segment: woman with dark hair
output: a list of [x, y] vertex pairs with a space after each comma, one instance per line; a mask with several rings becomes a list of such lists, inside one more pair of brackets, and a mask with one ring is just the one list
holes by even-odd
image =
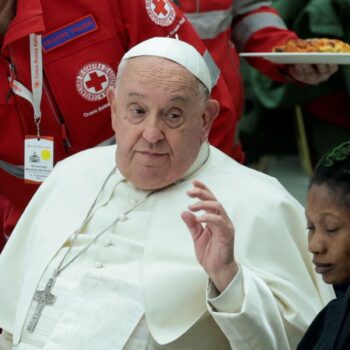
[[338, 297], [329, 303], [319, 314], [312, 323], [296, 350], [341, 350], [350, 349], [350, 289], [349, 285], [350, 279], [350, 140], [337, 147], [322, 158], [318, 164], [310, 183], [307, 199], [306, 212], [308, 223], [308, 231], [309, 250], [312, 254], [316, 272], [321, 274], [325, 282], [334, 286], [336, 290], [340, 286], [348, 286], [344, 293], [338, 293]]

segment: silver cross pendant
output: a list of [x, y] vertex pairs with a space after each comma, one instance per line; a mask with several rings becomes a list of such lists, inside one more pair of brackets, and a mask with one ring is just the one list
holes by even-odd
[[34, 332], [36, 326], [41, 316], [43, 310], [45, 306], [54, 304], [55, 300], [56, 300], [56, 296], [51, 293], [51, 290], [54, 284], [56, 278], [55, 277], [51, 277], [46, 285], [45, 289], [40, 291], [36, 291], [34, 295], [34, 299], [37, 303], [34, 313], [27, 327], [27, 331], [31, 333]]

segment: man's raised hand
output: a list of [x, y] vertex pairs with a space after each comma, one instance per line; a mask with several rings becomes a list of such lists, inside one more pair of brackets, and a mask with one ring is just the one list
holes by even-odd
[[[191, 233], [194, 243], [195, 251], [198, 261], [205, 270], [219, 292], [222, 292], [232, 280], [238, 271], [238, 267], [234, 257], [234, 227], [224, 208], [207, 186], [195, 179], [193, 183], [194, 188], [186, 193], [191, 197], [200, 200], [194, 204], [189, 206], [188, 210], [181, 213], [182, 218]], [[193, 213], [204, 211], [197, 216]]]

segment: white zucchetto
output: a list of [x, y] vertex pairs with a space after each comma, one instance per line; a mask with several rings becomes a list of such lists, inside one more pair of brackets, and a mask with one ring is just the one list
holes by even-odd
[[122, 61], [130, 58], [142, 56], [153, 56], [165, 58], [178, 63], [189, 71], [203, 83], [208, 89], [210, 94], [212, 86], [209, 69], [205, 61], [199, 52], [191, 45], [181, 40], [167, 37], [154, 37], [138, 44], [125, 53], [122, 59]]

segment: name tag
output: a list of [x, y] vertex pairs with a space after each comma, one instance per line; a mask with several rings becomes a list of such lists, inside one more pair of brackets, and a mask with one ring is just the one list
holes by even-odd
[[39, 141], [36, 136], [26, 136], [25, 141], [24, 168], [24, 179], [26, 183], [40, 184], [44, 181], [53, 169], [54, 151], [54, 145], [52, 137], [41, 137]]
[[80, 37], [92, 32], [97, 31], [98, 27], [94, 18], [92, 14], [89, 15], [68, 24], [58, 29], [46, 34], [42, 36], [42, 47], [44, 52], [46, 53]]

